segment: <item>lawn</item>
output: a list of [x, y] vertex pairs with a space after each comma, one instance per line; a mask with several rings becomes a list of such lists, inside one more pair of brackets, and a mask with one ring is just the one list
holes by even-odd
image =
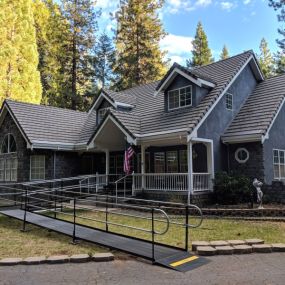
[[80, 253], [85, 253], [89, 254], [99, 252], [107, 252], [108, 250], [95, 245], [84, 242], [80, 242], [77, 246], [70, 244], [71, 238], [63, 235], [30, 225], [27, 226], [28, 232], [21, 232], [22, 223], [20, 221], [0, 215], [0, 258], [11, 257], [45, 256], [66, 254], [70, 255]]
[[[81, 253], [90, 253], [106, 251], [108, 250], [85, 242], [80, 242], [80, 244], [75, 246], [70, 244], [71, 238], [30, 225], [28, 225], [29, 231], [24, 233], [18, 230], [21, 228], [21, 222], [0, 215], [0, 258], [11, 256], [19, 256], [23, 257], [39, 255], [72, 254]], [[264, 239], [267, 243], [285, 242], [285, 223], [279, 222], [247, 221], [228, 220], [218, 219], [205, 219], [201, 227], [190, 230], [190, 237], [189, 241], [194, 240], [221, 240], [234, 239], [257, 238]], [[184, 246], [185, 236], [182, 226], [172, 225], [166, 235], [156, 236], [156, 241], [182, 247]], [[120, 216], [113, 214], [109, 214], [109, 221], [115, 223], [121, 223], [146, 229], [151, 229], [151, 223], [149, 220]], [[134, 236], [150, 240], [151, 234], [140, 231], [113, 225], [109, 225], [109, 230], [115, 232]], [[77, 212], [79, 216], [104, 220], [105, 217], [103, 213], [85, 212]], [[77, 222], [83, 224], [100, 228], [105, 228], [104, 224], [88, 220], [77, 218]], [[163, 230], [165, 227], [165, 223], [157, 221], [155, 225], [156, 230]], [[183, 222], [182, 216], [172, 216], [172, 220]], [[72, 217], [60, 214], [58, 218], [70, 220]]]

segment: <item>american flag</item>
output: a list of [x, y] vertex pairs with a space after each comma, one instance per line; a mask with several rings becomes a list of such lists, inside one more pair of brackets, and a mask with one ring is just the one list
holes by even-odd
[[125, 151], [124, 158], [124, 171], [126, 175], [130, 174], [131, 170], [131, 159], [134, 154], [135, 153], [133, 148], [131, 147], [133, 146], [129, 146]]

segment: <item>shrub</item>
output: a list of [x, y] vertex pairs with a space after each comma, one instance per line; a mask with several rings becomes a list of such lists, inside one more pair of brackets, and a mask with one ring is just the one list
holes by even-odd
[[249, 178], [243, 175], [236, 175], [232, 173], [229, 174], [225, 172], [219, 172], [215, 174], [214, 185], [214, 198], [216, 203], [221, 204], [225, 204], [229, 205], [231, 204], [248, 203], [251, 201], [252, 189], [251, 182]]

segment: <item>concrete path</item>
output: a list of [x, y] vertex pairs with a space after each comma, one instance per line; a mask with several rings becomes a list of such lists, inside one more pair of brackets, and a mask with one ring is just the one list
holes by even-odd
[[15, 285], [19, 284], [24, 285], [51, 285], [55, 284], [60, 285], [107, 285], [111, 284], [130, 285], [150, 285], [154, 284], [169, 285], [182, 284], [201, 285], [205, 284], [228, 285], [250, 285], [254, 284], [263, 285], [285, 285], [285, 253], [273, 253], [271, 254], [256, 254], [244, 255], [222, 256], [215, 256], [210, 258], [212, 262], [206, 265], [186, 273], [181, 273], [156, 266], [153, 266], [145, 262], [134, 260], [117, 260], [113, 262], [103, 263], [70, 264], [54, 265], [19, 266], [9, 267], [0, 267], [0, 285]]

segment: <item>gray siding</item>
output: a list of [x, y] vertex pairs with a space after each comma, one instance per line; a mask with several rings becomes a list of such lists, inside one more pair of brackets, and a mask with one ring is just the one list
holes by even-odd
[[269, 133], [269, 139], [265, 140], [264, 145], [264, 160], [265, 180], [266, 184], [271, 184], [272, 180], [274, 179], [273, 168], [273, 149], [280, 149], [285, 150], [285, 105], [283, 105]]
[[253, 91], [257, 83], [257, 82], [248, 64], [235, 81], [230, 87], [228, 91], [229, 93], [233, 94], [233, 111], [226, 109], [226, 96], [224, 95], [223, 97], [215, 107], [214, 109], [201, 126], [198, 131], [198, 137], [203, 138], [212, 139], [214, 144], [214, 149], [215, 171], [227, 170], [227, 150], [226, 146], [221, 143], [221, 136], [225, 131], [236, 115], [248, 97]]

